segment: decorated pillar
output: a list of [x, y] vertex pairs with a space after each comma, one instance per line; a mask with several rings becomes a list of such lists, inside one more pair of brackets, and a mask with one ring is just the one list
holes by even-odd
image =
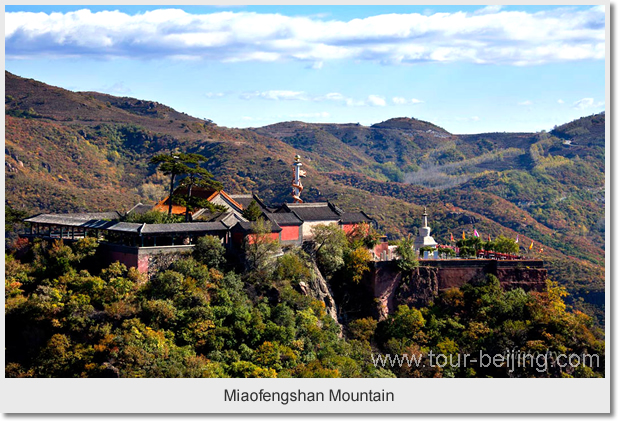
[[301, 192], [302, 194], [303, 187], [301, 182], [300, 177], [306, 177], [306, 172], [301, 169], [302, 164], [300, 161], [301, 157], [298, 155], [295, 156], [295, 161], [293, 165], [294, 174], [294, 178], [292, 182], [293, 191], [292, 196], [294, 200], [294, 203], [303, 203], [303, 201], [300, 197]]

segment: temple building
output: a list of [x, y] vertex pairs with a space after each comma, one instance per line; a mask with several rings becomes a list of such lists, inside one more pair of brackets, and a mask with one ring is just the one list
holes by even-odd
[[419, 228], [419, 233], [414, 242], [414, 249], [418, 250], [423, 247], [435, 247], [438, 245], [434, 239], [430, 234], [432, 229], [428, 225], [427, 216], [428, 216], [426, 207], [423, 214], [423, 226]]
[[[214, 205], [219, 205], [215, 211], [208, 208], [196, 209], [189, 213], [189, 222], [158, 224], [123, 222], [129, 214], [143, 214], [153, 210], [168, 213], [171, 198], [167, 197], [154, 205], [137, 204], [126, 213], [114, 212], [66, 214], [40, 214], [24, 219], [30, 228], [21, 236], [29, 238], [76, 240], [89, 236], [97, 238], [111, 261], [119, 261], [145, 272], [149, 271], [151, 257], [160, 254], [184, 252], [192, 248], [198, 238], [207, 235], [217, 236], [228, 249], [239, 249], [245, 240], [253, 235], [252, 222], [246, 219], [242, 214], [254, 200], [261, 211], [261, 217], [270, 223], [270, 238], [279, 241], [282, 246], [299, 246], [313, 238], [313, 228], [320, 224], [335, 224], [348, 233], [361, 223], [375, 224], [374, 220], [362, 211], [348, 213], [329, 202], [305, 203], [300, 197], [303, 188], [299, 178], [305, 176], [306, 172], [300, 169], [300, 158], [297, 154], [293, 168], [295, 177], [292, 183], [293, 203], [285, 203], [278, 207], [269, 207], [254, 194], [229, 194], [222, 190], [193, 188], [192, 195], [205, 199]], [[187, 208], [172, 203], [172, 214], [185, 215]], [[187, 192], [180, 187], [173, 193], [182, 195]]]

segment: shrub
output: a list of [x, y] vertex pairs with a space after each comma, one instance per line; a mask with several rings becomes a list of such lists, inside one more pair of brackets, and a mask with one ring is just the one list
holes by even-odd
[[225, 249], [220, 239], [214, 236], [206, 235], [208, 236], [200, 237], [197, 241], [193, 253], [195, 259], [209, 267], [218, 268], [225, 262]]
[[397, 247], [396, 251], [400, 258], [396, 261], [399, 269], [404, 272], [410, 271], [418, 266], [418, 260], [413, 246], [414, 242], [412, 238], [409, 236], [406, 238], [402, 239]]
[[375, 319], [371, 318], [365, 318], [352, 321], [349, 325], [350, 338], [370, 342], [375, 332], [378, 323]]

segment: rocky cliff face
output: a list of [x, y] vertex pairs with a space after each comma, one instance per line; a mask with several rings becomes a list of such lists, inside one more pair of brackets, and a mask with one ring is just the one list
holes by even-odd
[[533, 290], [538, 291], [543, 290], [545, 286], [545, 282], [547, 278], [547, 270], [543, 268], [519, 268], [497, 268], [496, 275], [505, 289], [510, 289], [521, 288], [527, 291]]
[[451, 288], [457, 288], [466, 283], [479, 281], [491, 273], [499, 279], [502, 286], [506, 289], [522, 288], [526, 291], [540, 291], [544, 289], [547, 276], [547, 272], [540, 261], [502, 262], [486, 260], [474, 260], [468, 261], [456, 260], [451, 261], [435, 261], [430, 264], [420, 266], [408, 273], [401, 273], [394, 262], [378, 262], [374, 263], [368, 286], [374, 295], [376, 307], [374, 311], [379, 320], [383, 320], [399, 306], [403, 304], [413, 307], [425, 306], [436, 297], [439, 291]]
[[426, 306], [438, 293], [438, 269], [429, 267], [418, 267], [407, 273], [402, 273], [390, 262], [380, 262], [375, 264], [373, 280], [373, 289], [376, 307], [375, 312], [379, 320], [383, 320], [390, 314], [395, 311], [398, 306], [402, 304], [415, 307]]
[[403, 275], [402, 280], [395, 292], [395, 297], [394, 302], [397, 306], [403, 304], [413, 307], [419, 307], [428, 305], [438, 294], [438, 269], [429, 267], [418, 267], [412, 271]]
[[299, 286], [300, 292], [308, 296], [310, 296], [320, 301], [324, 302], [326, 311], [337, 323], [341, 331], [341, 326], [338, 320], [338, 312], [337, 305], [333, 297], [333, 294], [329, 284], [321, 273], [314, 260], [311, 260], [313, 275], [308, 283], [300, 282]]

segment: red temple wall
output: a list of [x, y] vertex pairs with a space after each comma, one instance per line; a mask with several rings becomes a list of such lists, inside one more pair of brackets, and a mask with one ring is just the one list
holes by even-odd
[[298, 240], [299, 238], [299, 226], [282, 226], [281, 239], [283, 241]]
[[138, 255], [135, 253], [126, 253], [118, 251], [110, 251], [109, 256], [110, 261], [113, 262], [117, 261], [124, 264], [128, 267], [139, 267], [138, 262]]
[[348, 234], [352, 232], [353, 232], [357, 225], [358, 224], [343, 224], [343, 226], [342, 227], [345, 233]]
[[[280, 239], [279, 233], [272, 233], [268, 236], [274, 241], [276, 241]], [[254, 241], [255, 236], [254, 234], [250, 234], [248, 235], [247, 236], [247, 240], [251, 245]]]

